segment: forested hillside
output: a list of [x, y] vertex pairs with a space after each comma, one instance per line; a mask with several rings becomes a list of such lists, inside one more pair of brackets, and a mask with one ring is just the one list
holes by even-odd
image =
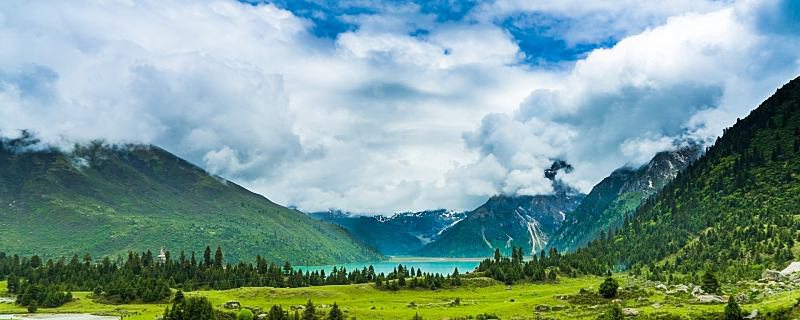
[[616, 232], [592, 243], [589, 247], [570, 257], [576, 264], [592, 262], [611, 265], [618, 269], [632, 268], [634, 272], [648, 272], [651, 277], [664, 279], [668, 274], [692, 276], [705, 269], [717, 269], [722, 277], [732, 279], [757, 276], [766, 268], [781, 268], [798, 255], [797, 243], [800, 224], [800, 80], [796, 79], [779, 90], [744, 119], [739, 120], [697, 161], [680, 174], [656, 196], [652, 197], [639, 208], [635, 216]]
[[210, 175], [201, 169], [157, 147], [141, 145], [111, 146], [98, 143], [76, 147], [70, 153], [40, 146], [32, 136], [26, 135], [19, 139], [0, 141], [0, 248], [22, 255], [40, 253], [55, 256], [90, 253], [96, 256], [126, 254], [128, 250], [163, 247], [174, 252], [204, 247], [208, 245], [226, 247], [226, 260], [253, 259], [259, 254], [268, 261], [310, 264], [377, 260], [383, 257], [374, 250], [356, 241], [342, 228], [312, 219], [303, 213], [280, 206], [227, 180]]
[[590, 241], [597, 238], [601, 233], [620, 227], [626, 216], [632, 215], [642, 202], [659, 191], [679, 173], [700, 156], [703, 147], [695, 144], [689, 144], [676, 150], [659, 152], [646, 164], [639, 167], [624, 167], [616, 170], [609, 176], [596, 185], [575, 210], [567, 215], [566, 219], [547, 246], [555, 248], [562, 252], [568, 252], [584, 246]]

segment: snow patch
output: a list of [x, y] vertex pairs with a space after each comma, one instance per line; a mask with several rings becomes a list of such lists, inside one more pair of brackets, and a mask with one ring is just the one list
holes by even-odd
[[511, 237], [507, 234], [506, 235], [508, 238], [506, 242], [505, 248], [511, 248], [512, 246], [513, 238]]
[[465, 218], [460, 218], [450, 224], [446, 226], [442, 229], [436, 234], [437, 236], [442, 234], [445, 231], [454, 226], [458, 223], [464, 219]]
[[519, 217], [526, 227], [527, 227], [530, 238], [531, 246], [531, 255], [536, 254], [537, 251], [544, 249], [548, 242], [548, 238], [541, 229], [540, 223], [536, 220], [532, 218], [528, 217], [528, 220], [520, 214], [519, 211], [515, 210], [515, 214]]
[[486, 239], [485, 234], [485, 230], [482, 226], [481, 231], [481, 235], [484, 242], [485, 242], [489, 249], [493, 249], [493, 247], [490, 242]]

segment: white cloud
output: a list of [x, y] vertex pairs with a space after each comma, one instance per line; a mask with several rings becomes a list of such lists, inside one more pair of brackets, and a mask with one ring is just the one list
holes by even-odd
[[[797, 38], [756, 17], [772, 13], [756, 2], [736, 3], [681, 1], [672, 5], [618, 6], [601, 1], [536, 3], [536, 7], [499, 1], [476, 9], [465, 22], [440, 22], [414, 5], [396, 5], [378, 14], [347, 17], [360, 27], [327, 41], [308, 33], [313, 23], [271, 5], [250, 6], [231, 0], [164, 2], [156, 1], [2, 2], [0, 10], [0, 133], [10, 134], [19, 129], [32, 129], [48, 142], [62, 144], [99, 138], [115, 141], [153, 143], [266, 195], [276, 202], [309, 210], [335, 208], [363, 212], [385, 212], [435, 208], [470, 209], [495, 193], [546, 193], [552, 189], [541, 173], [556, 158], [566, 158], [576, 169], [563, 178], [585, 190], [619, 165], [642, 161], [678, 137], [713, 137], [797, 72]], [[613, 35], [631, 35], [612, 48], [596, 50], [566, 71], [539, 70], [520, 63], [524, 57], [510, 34], [491, 22], [499, 17], [532, 10], [574, 19], [564, 36], [571, 42], [593, 41]], [[420, 27], [429, 31], [420, 37], [408, 34]]]
[[[627, 163], [638, 164], [649, 160], [654, 154], [686, 139], [710, 141], [738, 117], [744, 116], [775, 89], [799, 73], [797, 36], [779, 42], [759, 32], [758, 28], [742, 15], [750, 13], [741, 7], [731, 7], [703, 14], [691, 13], [669, 18], [665, 24], [624, 39], [611, 48], [594, 50], [562, 78], [557, 88], [535, 90], [518, 109], [514, 118], [518, 123], [495, 128], [485, 121], [477, 132], [489, 136], [502, 135], [511, 127], [537, 127], [506, 136], [503, 145], [511, 147], [492, 150], [492, 154], [507, 158], [529, 154], [532, 149], [517, 142], [545, 138], [552, 134], [550, 130], [540, 131], [537, 124], [544, 123], [561, 126], [573, 134], [563, 141], [552, 143], [547, 146], [562, 153], [536, 152], [541, 156], [556, 156], [564, 158], [575, 166], [575, 171], [564, 179], [585, 191], [614, 169]], [[527, 190], [542, 183], [534, 180], [525, 180], [529, 185], [519, 185], [520, 190]], [[490, 141], [479, 144], [475, 149], [482, 150], [496, 146], [498, 142]], [[521, 168], [529, 171], [530, 165], [510, 165], [511, 171]], [[540, 164], [537, 169], [543, 170], [547, 167]]]

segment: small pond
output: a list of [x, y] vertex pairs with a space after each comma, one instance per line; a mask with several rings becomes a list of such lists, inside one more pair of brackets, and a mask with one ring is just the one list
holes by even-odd
[[87, 314], [33, 314], [31, 315], [0, 315], [0, 320], [12, 320], [10, 319], [19, 320], [118, 320], [120, 317], [108, 316], [99, 316]]

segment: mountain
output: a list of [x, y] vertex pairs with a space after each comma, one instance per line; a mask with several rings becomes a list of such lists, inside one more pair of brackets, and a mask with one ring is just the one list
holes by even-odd
[[356, 241], [343, 228], [312, 219], [304, 214], [278, 205], [229, 181], [214, 176], [158, 147], [146, 145], [109, 146], [99, 143], [77, 146], [70, 153], [39, 146], [30, 134], [18, 139], [0, 141], [0, 246], [5, 251], [26, 255], [43, 254], [54, 256], [90, 253], [96, 256], [124, 254], [129, 250], [168, 249], [175, 255], [181, 250], [201, 252], [206, 246], [222, 246], [227, 261], [252, 260], [258, 253], [270, 261], [309, 264], [322, 264], [378, 260], [383, 257], [377, 251]]
[[435, 239], [445, 230], [458, 222], [465, 217], [466, 213], [449, 211], [441, 209], [416, 212], [407, 212], [395, 214], [389, 217], [378, 215], [371, 216], [359, 215], [333, 210], [325, 212], [309, 213], [311, 217], [341, 226], [346, 229], [356, 238], [365, 243], [369, 243], [376, 247], [381, 253], [388, 255], [411, 255], [428, 243]]
[[708, 269], [717, 270], [717, 274], [728, 279], [755, 278], [766, 268], [782, 268], [800, 252], [797, 239], [800, 228], [800, 77], [784, 86], [743, 119], [739, 120], [731, 127], [697, 160], [658, 193], [644, 202], [633, 217], [614, 233], [590, 244], [570, 258], [576, 261], [602, 261], [609, 266], [649, 273], [651, 278], [665, 278], [665, 274], [690, 276], [696, 272]]
[[637, 168], [625, 167], [616, 170], [609, 176], [596, 185], [575, 210], [566, 219], [548, 245], [562, 252], [573, 251], [578, 248], [585, 246], [588, 242], [596, 238], [603, 232], [618, 228], [623, 222], [625, 218], [634, 212], [641, 202], [659, 191], [681, 171], [700, 156], [702, 149], [699, 145], [693, 144], [671, 151], [658, 152], [647, 164]]
[[483, 205], [467, 214], [466, 218], [446, 230], [434, 241], [426, 245], [418, 251], [418, 255], [445, 257], [489, 257], [497, 247], [505, 254], [509, 254], [513, 246], [524, 248], [525, 252], [532, 253], [544, 249], [550, 238], [564, 220], [567, 213], [575, 209], [584, 196], [572, 190], [559, 190], [552, 195], [516, 196], [501, 195], [492, 197]]

